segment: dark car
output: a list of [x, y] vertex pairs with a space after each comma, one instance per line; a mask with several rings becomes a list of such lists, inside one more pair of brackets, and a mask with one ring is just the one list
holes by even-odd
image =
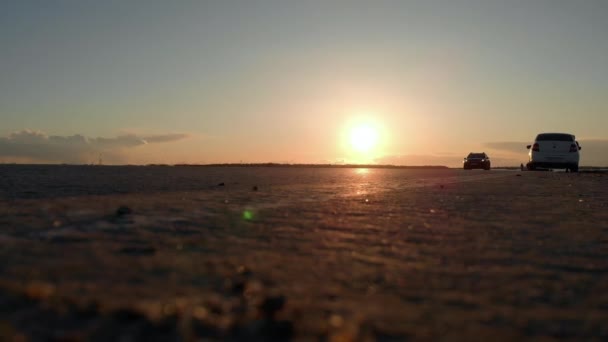
[[463, 161], [463, 168], [466, 170], [475, 169], [475, 168], [479, 169], [490, 170], [491, 168], [491, 164], [489, 156], [485, 152], [477, 153], [471, 152]]

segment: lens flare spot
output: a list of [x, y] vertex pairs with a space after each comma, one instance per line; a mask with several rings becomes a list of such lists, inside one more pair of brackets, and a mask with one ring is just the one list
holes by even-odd
[[249, 210], [245, 210], [243, 213], [243, 219], [248, 221], [253, 219], [253, 212]]

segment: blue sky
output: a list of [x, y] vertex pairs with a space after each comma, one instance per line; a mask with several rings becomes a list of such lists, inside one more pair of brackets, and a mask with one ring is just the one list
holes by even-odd
[[[117, 163], [279, 161], [302, 162], [363, 161], [454, 164], [470, 151], [486, 149], [499, 160], [513, 164], [525, 159], [525, 150], [496, 149], [511, 142], [528, 143], [539, 131], [568, 131], [602, 146], [608, 125], [608, 64], [608, 1], [595, 1], [307, 1], [24, 1], [3, 1], [0, 5], [0, 120], [0, 161], [86, 162], [101, 152]], [[348, 147], [348, 126], [357, 121], [373, 122], [381, 138], [375, 149], [364, 156]], [[25, 137], [32, 137], [42, 150], [56, 137], [84, 136], [82, 154], [54, 146], [53, 158], [47, 160], [17, 147]], [[144, 143], [96, 145], [96, 138], [130, 141], [124, 137], [138, 138]], [[608, 154], [584, 155], [581, 162], [608, 164]]]

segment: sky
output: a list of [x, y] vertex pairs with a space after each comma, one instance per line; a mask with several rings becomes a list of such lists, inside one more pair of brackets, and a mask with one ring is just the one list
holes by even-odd
[[[117, 0], [5, 0], [0, 2], [0, 162], [140, 164], [159, 163], [372, 163], [406, 165], [459, 165], [470, 151], [487, 151], [495, 165], [518, 165], [527, 161], [526, 147], [540, 131], [574, 133], [581, 144], [581, 165], [608, 165], [608, 1], [528, 0], [456, 0], [384, 1], [334, 0], [302, 1], [280, 0], [205, 1]], [[356, 135], [363, 129], [370, 134]]]

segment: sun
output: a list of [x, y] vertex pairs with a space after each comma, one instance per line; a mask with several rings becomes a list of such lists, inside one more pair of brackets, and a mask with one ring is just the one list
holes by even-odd
[[367, 153], [371, 151], [377, 145], [378, 141], [378, 132], [376, 128], [370, 125], [366, 124], [361, 124], [352, 128], [350, 134], [350, 139], [351, 147], [357, 152], [363, 153]]

